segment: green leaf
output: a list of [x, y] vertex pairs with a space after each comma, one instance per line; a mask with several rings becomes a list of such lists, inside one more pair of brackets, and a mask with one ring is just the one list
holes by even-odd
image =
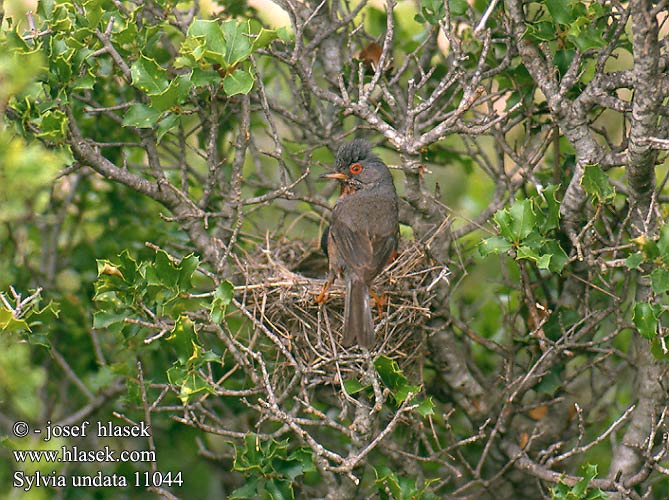
[[222, 25], [222, 29], [226, 45], [226, 49], [224, 59], [227, 68], [235, 66], [240, 62], [248, 58], [252, 52], [252, 46], [249, 34], [249, 24], [235, 20], [227, 20]]
[[184, 102], [187, 98], [193, 85], [190, 79], [190, 75], [180, 75], [171, 81], [168, 87], [161, 94], [155, 94], [150, 96], [151, 104], [152, 108], [159, 111], [164, 111], [179, 105]]
[[162, 93], [168, 88], [168, 81], [166, 75], [166, 71], [158, 65], [156, 61], [145, 56], [141, 55], [139, 59], [131, 66], [132, 84], [144, 92], [148, 95], [157, 95]]
[[88, 26], [93, 29], [97, 27], [103, 14], [102, 1], [100, 0], [89, 0], [85, 2], [84, 1], [83, 6], [85, 10], [85, 16], [88, 22]]
[[652, 339], [650, 343], [650, 348], [651, 352], [655, 359], [659, 360], [668, 361], [669, 359], [669, 339], [660, 337], [662, 336], [658, 336]]
[[601, 29], [595, 25], [589, 17], [583, 16], [571, 22], [568, 29], [566, 38], [571, 42], [582, 52], [603, 47], [606, 43]]
[[196, 332], [194, 323], [187, 316], [180, 316], [176, 322], [170, 334], [165, 340], [173, 346], [177, 354], [178, 361], [183, 365], [194, 355], [196, 355], [200, 347], [199, 339]]
[[265, 492], [270, 496], [266, 497], [272, 500], [294, 500], [294, 494], [292, 488], [292, 482], [280, 479], [272, 478], [265, 483]]
[[640, 248], [645, 261], [653, 261], [660, 256], [660, 250], [658, 246], [658, 242], [653, 239], [648, 238], [648, 236], [644, 234], [630, 240]]
[[551, 259], [551, 254], [541, 254], [534, 249], [530, 247], [525, 245], [520, 245], [517, 250], [517, 259], [526, 259], [534, 261], [537, 265], [539, 269], [548, 269]]
[[571, 0], [545, 0], [545, 4], [553, 20], [560, 24], [564, 25], [568, 25], [572, 20], [571, 16], [572, 12], [571, 5]]
[[500, 210], [494, 215], [494, 219], [498, 226], [501, 235], [509, 241], [515, 243], [519, 243], [529, 235], [536, 227], [536, 216], [533, 209], [531, 200], [526, 200], [516, 201], [510, 208], [506, 209]]
[[576, 51], [572, 49], [562, 49], [557, 51], [553, 59], [553, 64], [558, 70], [560, 76], [564, 76], [571, 64], [576, 53]]
[[210, 317], [213, 323], [220, 323], [223, 321], [227, 306], [231, 303], [234, 292], [234, 286], [227, 280], [221, 283], [214, 292], [214, 298], [211, 305], [210, 312]]
[[406, 384], [400, 386], [394, 393], [394, 398], [397, 403], [401, 404], [408, 399], [410, 394], [414, 396], [420, 391], [420, 386]]
[[[448, 0], [449, 8], [451, 15], [457, 16], [466, 15], [469, 5], [469, 3], [465, 0]], [[439, 3], [441, 4], [441, 0]]]
[[243, 486], [234, 490], [231, 494], [229, 498], [230, 500], [245, 499], [254, 499], [259, 497], [258, 492], [258, 488], [259, 482], [258, 478], [251, 477], [246, 480]]
[[593, 464], [585, 464], [582, 468], [583, 477], [580, 481], [576, 483], [572, 489], [572, 493], [578, 497], [578, 498], [582, 498], [585, 494], [590, 481], [596, 477], [597, 473], [597, 466]]
[[581, 184], [586, 192], [594, 198], [598, 203], [606, 203], [613, 200], [615, 196], [615, 191], [613, 187], [610, 183], [607, 174], [597, 165], [587, 165], [584, 170], [584, 173], [581, 180]]
[[254, 51], [260, 48], [263, 48], [267, 46], [273, 41], [277, 39], [279, 35], [278, 35], [276, 30], [270, 29], [261, 28], [259, 33], [254, 37], [252, 44], [252, 50]]
[[557, 33], [553, 23], [546, 21], [539, 21], [532, 23], [527, 23], [526, 28], [525, 37], [534, 39], [540, 41], [554, 41], [557, 37]]
[[256, 472], [260, 473], [264, 472], [263, 453], [261, 453], [261, 443], [257, 435], [253, 433], [249, 433], [244, 436], [244, 447], [242, 448], [235, 445], [235, 457], [233, 465], [234, 470], [242, 472]]
[[561, 482], [554, 486], [551, 490], [553, 500], [605, 500], [609, 497], [598, 488], [588, 488], [589, 484], [597, 476], [597, 466], [592, 464], [586, 464], [580, 468], [583, 478], [579, 481], [571, 488], [565, 484]]
[[153, 128], [159, 120], [161, 116], [161, 112], [143, 104], [133, 104], [128, 110], [123, 119], [122, 125], [126, 127], [149, 128]]
[[560, 203], [556, 197], [556, 192], [559, 186], [553, 185], [548, 185], [543, 191], [543, 197], [546, 202], [546, 207], [544, 215], [542, 228], [545, 232], [559, 227], [560, 213]]
[[642, 252], [636, 252], [628, 256], [625, 261], [625, 266], [630, 269], [639, 269], [644, 259]]
[[635, 303], [634, 309], [633, 320], [635, 325], [642, 336], [648, 339], [652, 339], [657, 335], [659, 322], [654, 307], [650, 304], [646, 302]]
[[659, 233], [660, 235], [657, 244], [657, 248], [660, 256], [665, 264], [669, 264], [669, 224], [666, 223], [661, 226]]
[[556, 239], [550, 239], [545, 242], [543, 249], [546, 255], [550, 255], [550, 260], [548, 266], [549, 270], [554, 273], [561, 273], [568, 261], [569, 261], [569, 257]]
[[508, 252], [512, 247], [511, 243], [508, 242], [505, 238], [499, 237], [492, 237], [484, 240], [479, 244], [479, 251], [482, 256], [487, 256], [491, 254], [504, 254]]
[[344, 388], [347, 394], [353, 395], [364, 390], [370, 386], [368, 385], [364, 385], [356, 379], [349, 379], [344, 381]]
[[67, 128], [68, 120], [66, 114], [57, 109], [48, 111], [42, 116], [40, 127], [41, 131], [37, 136], [38, 137], [53, 141], [63, 140], [67, 134]]
[[12, 311], [8, 309], [3, 306], [0, 306], [0, 331], [8, 333], [19, 331], [30, 331], [29, 326], [26, 321], [22, 319], [18, 319], [13, 315]]
[[165, 135], [171, 131], [178, 127], [179, 121], [179, 116], [172, 113], [168, 113], [160, 119], [158, 123], [156, 137], [159, 144]]
[[432, 401], [432, 397], [428, 397], [428, 398], [418, 402], [418, 406], [415, 411], [423, 417], [431, 416], [435, 414], [434, 410], [435, 406], [434, 402]]
[[382, 355], [377, 358], [374, 362], [375, 367], [385, 385], [392, 391], [394, 391], [407, 384], [407, 380], [396, 361], [386, 356]]
[[[435, 25], [445, 16], [446, 12], [444, 7], [443, 0], [421, 0], [420, 4], [421, 6], [419, 15], [416, 15], [415, 19], [419, 22], [426, 22]], [[461, 13], [466, 12], [467, 6], [465, 0], [449, 0], [449, 7], [452, 15], [461, 15]]]
[[207, 50], [222, 55], [226, 52], [226, 43], [220, 26], [216, 20], [208, 20], [196, 19], [188, 29], [187, 34], [190, 37], [199, 37], [203, 39]]
[[277, 35], [280, 40], [286, 44], [290, 43], [293, 39], [294, 35], [291, 30], [289, 30], [287, 26], [282, 26], [284, 27], [280, 27], [277, 31]]
[[298, 461], [301, 465], [303, 472], [317, 472], [318, 470], [314, 461], [313, 453], [311, 449], [306, 447], [299, 447], [294, 450], [290, 455], [290, 459]]
[[201, 87], [209, 85], [218, 85], [221, 80], [221, 76], [217, 71], [211, 70], [206, 70], [197, 67], [193, 69], [191, 79], [192, 84], [197, 87]]
[[214, 389], [209, 384], [202, 376], [199, 372], [193, 370], [189, 370], [180, 385], [179, 399], [185, 404], [189, 403], [194, 398], [205, 392], [211, 394], [215, 393]]
[[254, 77], [249, 70], [236, 69], [233, 73], [227, 75], [223, 80], [223, 88], [226, 95], [231, 96], [239, 94], [248, 94], [251, 90], [255, 81]]
[[651, 272], [650, 276], [653, 292], [656, 294], [661, 294], [669, 291], [669, 270], [663, 267], [657, 267]]

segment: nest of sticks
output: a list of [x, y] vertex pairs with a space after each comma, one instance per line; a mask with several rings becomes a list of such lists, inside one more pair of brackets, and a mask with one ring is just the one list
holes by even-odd
[[426, 324], [431, 317], [429, 306], [434, 298], [438, 283], [449, 282], [450, 271], [446, 264], [434, 262], [428, 251], [433, 235], [428, 242], [404, 241], [400, 242], [399, 255], [375, 280], [372, 287], [377, 295], [383, 295], [386, 300], [381, 310], [371, 301], [377, 341], [370, 353], [356, 346], [346, 349], [341, 346], [344, 300], [344, 285], [339, 278], [329, 290], [326, 303], [319, 305], [314, 299], [321, 292], [327, 273], [327, 259], [318, 248], [306, 246], [304, 242], [285, 240], [268, 240], [258, 252], [247, 257], [242, 272], [245, 284], [238, 287], [242, 304], [249, 311], [282, 341], [291, 354], [316, 376], [314, 383], [340, 383], [354, 373], [364, 372], [368, 360], [382, 354], [393, 358], [403, 367], [413, 364], [422, 357], [425, 348]]

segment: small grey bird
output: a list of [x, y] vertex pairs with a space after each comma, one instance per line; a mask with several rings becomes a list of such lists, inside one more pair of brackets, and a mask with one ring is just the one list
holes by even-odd
[[342, 344], [347, 347], [355, 343], [370, 348], [375, 342], [373, 319], [371, 314], [369, 291], [373, 280], [396, 254], [399, 237], [398, 200], [392, 176], [386, 165], [372, 151], [369, 143], [359, 138], [340, 147], [336, 157], [335, 171], [320, 177], [337, 179], [341, 184], [341, 193], [332, 212], [331, 222], [327, 236], [327, 252], [329, 260], [329, 277], [317, 301], [323, 302], [327, 290], [337, 277], [345, 279], [346, 287], [344, 314], [344, 328]]

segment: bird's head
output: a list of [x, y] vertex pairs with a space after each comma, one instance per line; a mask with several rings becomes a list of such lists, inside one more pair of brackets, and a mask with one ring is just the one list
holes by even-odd
[[392, 181], [392, 177], [386, 165], [372, 152], [370, 143], [362, 139], [356, 139], [341, 146], [337, 153], [334, 171], [323, 175], [320, 177], [337, 179], [341, 182], [348, 188], [356, 190], [375, 185], [387, 180]]

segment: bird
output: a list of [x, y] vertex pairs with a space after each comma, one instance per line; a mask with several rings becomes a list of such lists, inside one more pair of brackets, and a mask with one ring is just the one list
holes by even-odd
[[375, 341], [374, 327], [370, 305], [370, 288], [373, 281], [397, 252], [399, 239], [398, 198], [391, 173], [383, 161], [373, 153], [370, 143], [363, 139], [356, 139], [341, 146], [337, 152], [334, 171], [322, 175], [321, 178], [335, 179], [340, 182], [340, 195], [332, 211], [330, 224], [325, 237], [329, 266], [328, 278], [316, 302], [325, 302], [327, 290], [337, 278], [344, 279], [346, 289], [345, 296], [342, 346], [349, 347], [356, 343], [362, 347], [371, 348]]

